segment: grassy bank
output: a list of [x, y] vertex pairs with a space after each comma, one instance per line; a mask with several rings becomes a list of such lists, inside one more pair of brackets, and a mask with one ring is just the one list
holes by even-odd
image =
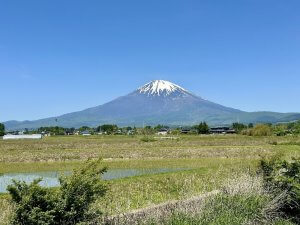
[[170, 216], [166, 216], [162, 219], [158, 219], [154, 217], [148, 220], [153, 222], [144, 223], [151, 225], [159, 224], [170, 225], [225, 225], [229, 224], [234, 225], [249, 224], [292, 225], [292, 222], [282, 217], [282, 215], [278, 210], [286, 197], [284, 193], [278, 194], [264, 188], [261, 177], [257, 176], [253, 176], [246, 174], [242, 174], [231, 180], [227, 180], [226, 184], [222, 188], [220, 193], [216, 195], [213, 195], [202, 203], [188, 205], [182, 210], [179, 204], [177, 211], [176, 208]]

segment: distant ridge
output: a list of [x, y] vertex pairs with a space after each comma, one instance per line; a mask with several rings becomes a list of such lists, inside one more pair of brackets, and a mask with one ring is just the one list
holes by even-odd
[[268, 123], [287, 122], [300, 119], [300, 113], [294, 113], [258, 112], [246, 112], [236, 109], [224, 106], [211, 102], [193, 94], [180, 86], [165, 80], [155, 80], [146, 84], [127, 95], [118, 98], [105, 104], [80, 111], [66, 114], [57, 117], [53, 117], [34, 121], [8, 121], [4, 123], [8, 130], [15, 130], [37, 128], [43, 126], [56, 126], [71, 127], [92, 126], [98, 126], [99, 124], [112, 123], [121, 126], [140, 126], [144, 124], [151, 125], [161, 124], [178, 126], [195, 124], [201, 121], [205, 121], [212, 125], [226, 125], [238, 121], [244, 123], [259, 123], [264, 122]]

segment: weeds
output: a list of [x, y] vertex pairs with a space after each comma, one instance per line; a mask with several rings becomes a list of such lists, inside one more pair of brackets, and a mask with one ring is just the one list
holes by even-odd
[[152, 136], [145, 136], [140, 139], [142, 142], [154, 142], [157, 140]]
[[220, 225], [263, 224], [293, 224], [293, 223], [280, 217], [281, 215], [278, 209], [282, 203], [285, 196], [283, 195], [275, 195], [264, 188], [262, 177], [252, 176], [246, 174], [226, 181], [221, 193], [215, 196], [211, 196], [204, 204], [201, 209], [195, 213], [195, 208], [190, 208], [188, 212], [183, 212], [179, 210], [176, 211], [166, 219], [162, 221], [155, 220], [155, 218], [150, 219], [149, 225], [161, 224], [168, 225]]
[[276, 158], [269, 160], [261, 160], [261, 169], [264, 179], [266, 187], [273, 188], [274, 191], [285, 192], [286, 196], [285, 200], [281, 206], [280, 209], [283, 213], [290, 217], [299, 224], [300, 222], [300, 159], [293, 158], [292, 160], [288, 161]]

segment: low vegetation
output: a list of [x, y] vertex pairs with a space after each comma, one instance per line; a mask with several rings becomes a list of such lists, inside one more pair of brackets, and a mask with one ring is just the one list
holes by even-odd
[[[173, 213], [162, 220], [154, 217], [149, 220], [146, 224], [153, 225], [159, 224], [170, 225], [204, 225], [208, 224], [215, 225], [225, 225], [230, 224], [234, 225], [249, 224], [262, 224], [285, 225], [300, 224], [298, 219], [299, 213], [295, 211], [291, 211], [290, 192], [285, 188], [281, 188], [280, 191], [274, 187], [274, 182], [270, 187], [269, 179], [265, 176], [244, 174], [236, 178], [227, 181], [227, 185], [223, 187], [221, 193], [212, 196], [207, 200], [198, 203], [203, 206], [200, 209], [194, 205], [183, 210], [178, 207]], [[299, 199], [293, 198], [293, 208], [299, 208]], [[262, 161], [261, 167], [264, 172], [266, 168], [266, 161]], [[286, 209], [287, 205], [290, 209], [283, 213], [282, 209]], [[294, 168], [295, 167], [294, 161], [289, 165]], [[267, 187], [264, 182], [269, 182]], [[294, 180], [298, 176], [292, 176]], [[296, 167], [299, 169], [298, 164]]]
[[[182, 168], [179, 171], [125, 178], [116, 180], [106, 181], [108, 189], [105, 195], [96, 197], [89, 205], [84, 217], [86, 222], [94, 216], [99, 217], [97, 212], [101, 212], [102, 216], [109, 217], [171, 201], [188, 199], [215, 190], [222, 190], [219, 194], [205, 203], [206, 207], [197, 213], [187, 211], [171, 215], [163, 224], [200, 224], [199, 220], [208, 221], [208, 224], [238, 224], [242, 219], [245, 223], [264, 224], [297, 224], [296, 220], [291, 215], [287, 218], [281, 218], [284, 213], [283, 207], [285, 203], [282, 199], [282, 194], [291, 195], [295, 191], [284, 192], [285, 188], [271, 189], [271, 180], [267, 182], [267, 177], [261, 169], [262, 175], [257, 177], [256, 172], [262, 158], [271, 158], [276, 155], [280, 154], [281, 164], [275, 163], [279, 167], [284, 160], [288, 163], [297, 162], [292, 160], [292, 156], [300, 157], [300, 137], [296, 135], [282, 136], [212, 135], [179, 135], [174, 139], [161, 139], [149, 134], [144, 136], [155, 141], [143, 141], [143, 136], [135, 135], [95, 135], [86, 137], [78, 136], [58, 136], [46, 137], [41, 140], [0, 140], [0, 173], [16, 172], [55, 171], [69, 171], [75, 168], [79, 169], [82, 165], [83, 161], [89, 158], [103, 157], [104, 159], [101, 165], [111, 168]], [[0, 199], [0, 220], [6, 225], [16, 216], [18, 205], [13, 199], [6, 194], [1, 194]], [[264, 190], [258, 193], [251, 189], [247, 192], [232, 193], [234, 189], [241, 190], [233, 180], [248, 184], [252, 183]], [[55, 188], [48, 191], [57, 195], [62, 195], [59, 188]], [[272, 175], [282, 171], [275, 166]], [[39, 194], [44, 191], [37, 188], [35, 184], [34, 188]], [[236, 220], [229, 219], [236, 216]], [[232, 178], [232, 174], [237, 175]]]
[[265, 160], [261, 161], [261, 168], [263, 173], [265, 184], [268, 187], [273, 189], [278, 192], [286, 192], [286, 197], [283, 204], [280, 206], [280, 210], [286, 215], [293, 219], [296, 223], [300, 224], [300, 159], [296, 159], [294, 158], [289, 161], [278, 158], [274, 158], [270, 160]]
[[269, 125], [263, 124], [259, 124], [257, 125], [253, 128], [248, 129], [244, 130], [242, 130], [242, 134], [252, 136], [271, 136], [273, 134], [272, 127]]
[[21, 224], [19, 225], [56, 225], [65, 224], [63, 225], [88, 224], [93, 220], [97, 219], [100, 215], [99, 213], [91, 213], [89, 210], [92, 203], [100, 197], [103, 197], [107, 189], [105, 185], [100, 179], [100, 175], [104, 173], [107, 169], [100, 167], [100, 161], [88, 162], [81, 168], [73, 171], [72, 175], [68, 177], [60, 177], [60, 187], [53, 189], [39, 186], [40, 178], [29, 184], [22, 182], [14, 181], [14, 184], [9, 186], [8, 190], [11, 196], [14, 208], [14, 211], [11, 223], [13, 225]]
[[153, 136], [143, 136], [140, 140], [143, 142], [152, 142], [156, 141]]
[[199, 197], [187, 198], [181, 201], [173, 201], [163, 204], [124, 214], [106, 219], [106, 224], [118, 224], [122, 225], [129, 224], [143, 224], [154, 225], [158, 224], [173, 225], [204, 225], [208, 224], [223, 225], [231, 224], [235, 225], [248, 224], [293, 224], [292, 221], [282, 215], [279, 209], [284, 205], [285, 193], [278, 193], [265, 187], [263, 177], [254, 173], [241, 174], [239, 173], [230, 178], [223, 181], [223, 186], [220, 187], [220, 191], [216, 191], [203, 195], [199, 195]]

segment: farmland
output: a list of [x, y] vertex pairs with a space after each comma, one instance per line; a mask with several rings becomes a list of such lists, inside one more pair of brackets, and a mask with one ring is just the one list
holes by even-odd
[[[79, 166], [86, 160], [92, 158], [103, 158], [103, 165], [113, 169], [131, 168], [135, 169], [142, 168], [183, 168], [183, 170], [158, 174], [152, 174], [107, 181], [110, 187], [108, 193], [104, 198], [97, 200], [92, 208], [99, 209], [107, 215], [114, 215], [172, 200], [184, 199], [221, 188], [227, 180], [242, 174], [255, 174], [259, 160], [264, 157], [275, 155], [288, 159], [294, 156], [300, 156], [300, 137], [296, 136], [276, 137], [253, 137], [237, 135], [180, 135], [173, 139], [162, 139], [158, 137], [149, 139], [151, 141], [144, 141], [143, 136], [123, 136], [113, 135], [111, 136], [91, 136], [87, 137], [77, 136], [57, 136], [47, 137], [41, 140], [0, 140], [0, 173], [32, 172], [45, 171], [69, 171]], [[6, 203], [10, 198], [4, 193], [1, 197], [0, 208], [1, 206], [0, 220], [7, 222], [12, 210], [12, 206]]]

